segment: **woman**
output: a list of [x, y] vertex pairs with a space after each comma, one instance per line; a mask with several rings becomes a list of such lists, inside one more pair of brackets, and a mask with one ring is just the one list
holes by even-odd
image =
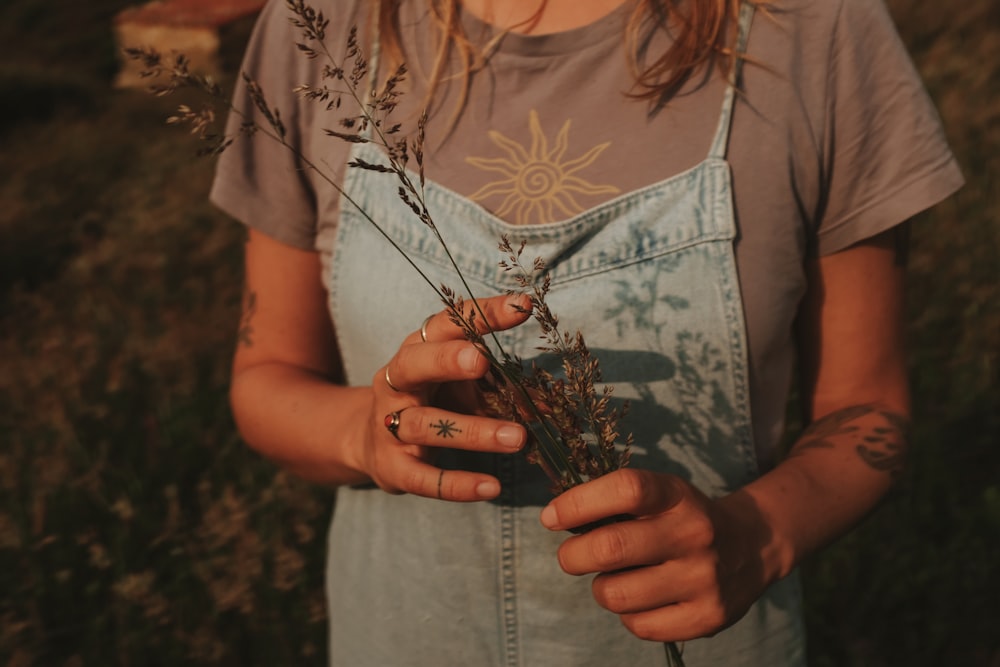
[[[724, 1], [548, 0], [539, 4], [494, 0], [326, 1], [315, 5], [330, 21], [325, 41], [336, 58], [345, 52], [351, 25], [372, 36], [381, 82], [404, 59], [411, 73], [393, 118], [413, 122], [427, 106], [426, 203], [477, 297], [501, 294], [515, 284], [496, 264], [501, 234], [528, 241], [526, 253], [543, 258], [553, 282], [548, 301], [566, 327], [583, 331], [617, 397], [632, 404], [625, 428], [636, 436], [631, 466], [551, 498], [544, 475], [516, 452], [526, 444], [525, 429], [474, 410], [469, 387], [488, 370], [486, 360], [442, 311], [436, 295], [334, 187], [285, 148], [261, 138], [235, 144], [221, 159], [212, 200], [251, 228], [246, 250], [247, 307], [233, 369], [232, 405], [247, 443], [304, 478], [339, 487], [331, 530], [328, 576], [331, 662], [336, 665], [663, 665], [663, 642], [683, 642], [686, 665], [804, 665], [796, 564], [855, 524], [880, 501], [902, 464], [909, 406], [901, 338], [905, 220], [955, 191], [962, 181], [933, 110], [882, 5], [866, 0], [791, 0], [763, 7]], [[433, 235], [398, 198], [393, 177], [345, 166], [350, 159], [380, 160], [372, 145], [336, 142], [323, 131], [353, 113], [293, 97], [295, 84], [320, 84], [325, 60], [302, 57], [284, 2], [265, 7], [244, 64], [282, 114], [289, 142], [380, 223], [434, 284], [458, 285]], [[509, 352], [531, 357], [537, 340], [517, 297], [482, 298], [488, 320]], [[794, 367], [807, 427], [783, 458], [777, 451]], [[635, 517], [573, 536], [568, 530], [617, 514]], [[236, 94], [237, 108], [253, 108], [245, 87]]]

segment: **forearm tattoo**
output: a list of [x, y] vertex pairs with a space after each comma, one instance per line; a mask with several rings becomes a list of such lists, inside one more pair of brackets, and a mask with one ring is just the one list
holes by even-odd
[[869, 405], [857, 405], [834, 412], [810, 424], [793, 448], [791, 454], [796, 455], [808, 449], [841, 447], [846, 442], [850, 442], [860, 459], [873, 469], [885, 472], [896, 478], [904, 469], [907, 437], [910, 421], [904, 416]]
[[241, 318], [237, 334], [237, 344], [248, 347], [253, 347], [253, 330], [252, 321], [256, 312], [257, 302], [257, 297], [256, 292], [252, 290], [247, 286], [244, 290], [242, 301], [242, 311]]

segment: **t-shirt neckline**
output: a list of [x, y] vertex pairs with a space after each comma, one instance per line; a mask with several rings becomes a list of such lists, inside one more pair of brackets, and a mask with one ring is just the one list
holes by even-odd
[[[607, 14], [591, 23], [565, 31], [536, 35], [527, 35], [511, 32], [503, 35], [494, 53], [530, 57], [542, 57], [576, 52], [603, 44], [611, 39], [621, 39], [633, 3], [627, 0]], [[461, 18], [466, 35], [476, 43], [485, 44], [497, 36], [501, 31], [468, 11], [463, 11]]]

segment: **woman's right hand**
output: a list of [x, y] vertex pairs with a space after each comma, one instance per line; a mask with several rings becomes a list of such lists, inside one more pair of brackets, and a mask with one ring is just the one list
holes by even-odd
[[[230, 395], [234, 418], [246, 444], [301, 478], [327, 485], [355, 485], [373, 482], [389, 493], [409, 493], [460, 501], [488, 499], [500, 492], [495, 477], [466, 471], [443, 471], [433, 465], [433, 452], [445, 447], [494, 452], [512, 452], [522, 447], [527, 436], [520, 426], [477, 414], [474, 400], [454, 400], [456, 396], [476, 398], [474, 381], [487, 371], [487, 361], [442, 310], [404, 340], [398, 350], [373, 377], [371, 386], [343, 386], [336, 335], [329, 318], [320, 260], [317, 252], [295, 249], [251, 229], [245, 253], [246, 295], [238, 345], [234, 357]], [[528, 318], [526, 297], [496, 297], [479, 301], [495, 331], [514, 327]], [[398, 413], [396, 437], [385, 426]], [[396, 390], [386, 382], [386, 370]]]
[[[407, 493], [453, 501], [474, 501], [495, 498], [500, 492], [499, 480], [484, 473], [437, 468], [433, 463], [435, 449], [444, 448], [486, 452], [513, 453], [524, 447], [527, 436], [523, 427], [515, 423], [435, 405], [434, 397], [444, 388], [451, 394], [475, 391], [474, 381], [483, 377], [489, 369], [488, 360], [451, 319], [447, 311], [440, 311], [427, 319], [421, 327], [406, 338], [394, 356], [373, 376], [371, 405], [366, 417], [367, 427], [352, 465], [388, 493]], [[525, 309], [530, 305], [525, 297], [500, 296], [478, 300], [487, 320], [477, 317], [481, 333], [504, 330], [521, 324], [529, 315]]]

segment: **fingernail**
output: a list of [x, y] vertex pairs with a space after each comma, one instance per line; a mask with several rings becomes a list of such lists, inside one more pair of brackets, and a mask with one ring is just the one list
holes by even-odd
[[508, 297], [508, 306], [517, 310], [524, 309], [531, 309], [531, 304], [530, 300], [525, 294], [515, 294]]
[[476, 486], [475, 490], [477, 495], [481, 498], [488, 499], [496, 497], [500, 492], [500, 486], [498, 481], [494, 480], [482, 482]]
[[458, 363], [463, 370], [471, 372], [478, 370], [480, 355], [479, 351], [472, 347], [468, 347], [460, 352], [458, 356]]
[[554, 529], [558, 527], [558, 521], [559, 521], [557, 512], [555, 508], [551, 503], [545, 507], [541, 513], [540, 518], [541, 523], [547, 528]]
[[496, 440], [503, 446], [512, 449], [520, 449], [523, 444], [523, 428], [513, 425], [507, 425], [499, 428], [496, 433]]

